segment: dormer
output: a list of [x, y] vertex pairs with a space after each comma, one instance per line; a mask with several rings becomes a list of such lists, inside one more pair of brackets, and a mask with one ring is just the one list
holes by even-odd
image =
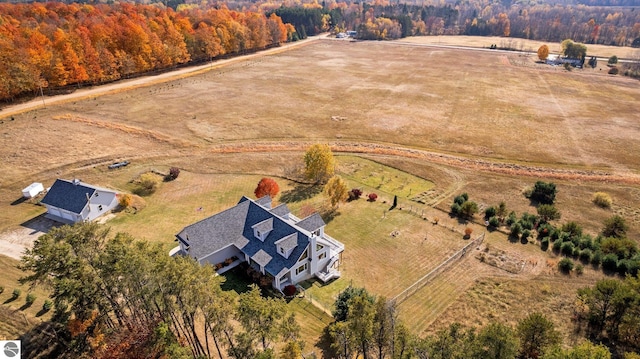
[[288, 258], [293, 251], [298, 245], [298, 234], [297, 232], [290, 235], [284, 237], [275, 242], [276, 247], [279, 254], [285, 258]]
[[252, 226], [252, 228], [254, 232], [254, 237], [258, 239], [263, 242], [269, 234], [273, 229], [273, 218], [268, 218], [268, 219], [258, 223]]

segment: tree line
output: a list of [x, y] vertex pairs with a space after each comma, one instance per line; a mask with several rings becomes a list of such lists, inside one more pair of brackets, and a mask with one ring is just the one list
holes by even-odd
[[[50, 288], [54, 307], [51, 323], [56, 339], [47, 357], [100, 358], [183, 358], [196, 357], [200, 358], [225, 357], [239, 359], [272, 358], [279, 354], [284, 358], [296, 358], [304, 344], [298, 337], [299, 327], [293, 314], [289, 313], [283, 299], [264, 297], [256, 286], [237, 296], [221, 288], [222, 276], [216, 276], [211, 265], [202, 266], [190, 257], [169, 257], [163, 246], [135, 240], [126, 234], [111, 235], [106, 227], [93, 223], [83, 223], [53, 229], [38, 239], [22, 259], [20, 268], [29, 273], [20, 281], [32, 285], [44, 285]], [[276, 353], [275, 343], [284, 343], [281, 353]]]
[[585, 332], [591, 341], [585, 340], [566, 350], [562, 345], [562, 339], [553, 322], [540, 312], [534, 312], [517, 322], [515, 327], [502, 323], [492, 322], [482, 328], [468, 327], [455, 323], [428, 336], [420, 337], [410, 332], [398, 318], [398, 311], [393, 302], [369, 293], [363, 288], [347, 287], [336, 299], [333, 314], [335, 321], [326, 328], [325, 334], [331, 346], [327, 357], [343, 359], [363, 358], [418, 359], [484, 359], [488, 358], [503, 359], [525, 358], [530, 359], [609, 359], [613, 356], [628, 359], [637, 359], [640, 342], [640, 281], [636, 278], [629, 278], [624, 281], [609, 279], [599, 281], [595, 286], [582, 288], [578, 292], [576, 304], [576, 330]]
[[[320, 4], [316, 3], [306, 4], [293, 7], [280, 7], [274, 11], [278, 14], [287, 14], [285, 22], [295, 23], [299, 34], [303, 25], [307, 32], [331, 27], [337, 32], [357, 29], [360, 39], [394, 39], [408, 36], [435, 35], [456, 35], [499, 36], [557, 42], [569, 39], [588, 44], [600, 44], [622, 46], [640, 46], [640, 13], [632, 8], [599, 6], [590, 6], [578, 4], [557, 4], [533, 3], [526, 5], [511, 6], [510, 1], [488, 3], [477, 1], [458, 2], [454, 4], [424, 5], [414, 5], [377, 1], [373, 3], [363, 2], [337, 1]], [[271, 3], [265, 2], [267, 7]]]
[[159, 6], [124, 3], [110, 5], [68, 4], [50, 2], [46, 3], [15, 4], [0, 3], [0, 100], [10, 100], [22, 94], [33, 94], [49, 87], [54, 88], [68, 85], [99, 84], [154, 70], [169, 68], [182, 64], [210, 59], [223, 55], [252, 51], [279, 44], [291, 38], [294, 31], [293, 27], [285, 25], [277, 15], [266, 16], [262, 13], [229, 10], [225, 7], [202, 9], [195, 7], [178, 12]]

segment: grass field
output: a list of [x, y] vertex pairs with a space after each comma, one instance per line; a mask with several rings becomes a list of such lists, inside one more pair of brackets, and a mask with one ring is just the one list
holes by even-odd
[[[73, 178], [122, 191], [132, 191], [132, 181], [147, 171], [167, 172], [173, 165], [183, 170], [176, 181], [161, 184], [156, 193], [141, 200], [137, 209], [118, 213], [107, 222], [113, 231], [129, 232], [135, 237], [174, 246], [174, 235], [185, 226], [235, 204], [242, 195], [250, 196], [262, 176], [276, 177], [281, 187], [280, 202], [286, 202], [295, 215], [312, 207], [326, 215], [328, 233], [346, 244], [341, 278], [329, 284], [307, 283], [306, 294], [328, 309], [338, 293], [348, 285], [364, 286], [376, 294], [393, 297], [464, 245], [461, 232], [469, 225], [477, 235], [485, 229], [480, 224], [459, 222], [445, 213], [455, 195], [465, 191], [484, 208], [504, 200], [516, 212], [536, 212], [521, 191], [549, 175], [544, 169], [569, 171], [557, 184], [561, 221], [575, 220], [591, 233], [598, 233], [603, 220], [615, 212], [624, 215], [631, 225], [630, 236], [635, 239], [640, 233], [639, 117], [640, 89], [636, 80], [606, 75], [597, 69], [569, 72], [535, 63], [535, 58], [494, 52], [410, 46], [391, 42], [349, 42], [320, 40], [304, 47], [233, 64], [187, 78], [22, 113], [0, 125], [0, 234], [17, 229], [26, 221], [44, 212], [44, 208], [28, 202], [18, 203], [20, 190], [36, 180], [50, 186], [57, 177]], [[512, 244], [498, 231], [487, 235], [489, 245], [535, 266], [521, 274], [509, 274], [469, 256], [400, 305], [401, 316], [416, 332], [427, 333], [455, 321], [482, 325], [489, 317], [513, 322], [535, 307], [550, 314], [569, 339], [571, 327], [561, 323], [567, 311], [554, 309], [550, 302], [570, 304], [576, 288], [593, 282], [601, 276], [593, 271], [567, 281], [552, 270], [555, 257], [533, 244]], [[303, 148], [316, 141], [351, 150], [338, 156], [338, 171], [350, 185], [381, 196], [376, 203], [360, 199], [330, 211], [320, 190], [289, 181], [301, 161]], [[314, 338], [329, 320], [307, 301], [297, 300], [289, 304], [301, 319], [305, 338]], [[511, 175], [472, 165], [478, 160], [507, 167], [538, 166], [539, 172], [529, 171], [529, 176]], [[14, 314], [0, 334], [10, 336], [24, 329], [15, 317], [20, 300], [2, 306]], [[595, 191], [609, 192], [615, 201], [611, 210], [598, 209], [590, 201]], [[4, 302], [16, 284], [19, 273], [9, 270], [0, 299]], [[578, 175], [598, 171], [613, 176], [611, 181], [584, 180]], [[23, 311], [33, 321], [45, 295], [39, 294], [35, 305]], [[109, 172], [108, 163], [130, 159], [130, 167]], [[403, 146], [404, 152], [382, 151], [378, 146]], [[428, 150], [433, 161], [413, 155]], [[398, 208], [388, 211], [395, 194], [399, 199]], [[1, 267], [13, 268], [9, 259]]]
[[[538, 48], [545, 44], [549, 47], [551, 54], [560, 54], [562, 50], [560, 43], [554, 43], [516, 38], [494, 37], [468, 36], [421, 36], [403, 39], [397, 41], [424, 44], [459, 46], [477, 47], [488, 48], [493, 44], [503, 48], [509, 48], [520, 51], [532, 51], [537, 52]], [[587, 46], [588, 56], [609, 57], [615, 55], [619, 58], [634, 59], [640, 58], [640, 49], [629, 47], [623, 47], [589, 44]]]

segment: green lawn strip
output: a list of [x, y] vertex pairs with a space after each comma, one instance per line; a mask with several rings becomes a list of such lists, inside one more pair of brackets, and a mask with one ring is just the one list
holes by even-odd
[[354, 156], [336, 156], [337, 160], [337, 172], [352, 182], [354, 182], [358, 185], [368, 187], [373, 192], [377, 191], [400, 197], [409, 199], [414, 197], [433, 188], [434, 184], [431, 182], [403, 171], [369, 160]]
[[303, 353], [308, 353], [312, 351], [318, 352], [318, 350], [313, 350], [316, 348], [326, 326], [332, 322], [333, 318], [329, 316], [306, 299], [304, 298], [295, 298], [288, 303], [289, 310], [295, 313], [298, 324], [299, 323], [301, 331], [300, 336], [306, 343]]
[[144, 208], [138, 211], [131, 209], [118, 213], [116, 217], [110, 220], [108, 224], [114, 231], [130, 233], [134, 238], [153, 241], [172, 242], [175, 234], [185, 227], [235, 205], [242, 196], [253, 197], [253, 191], [260, 178], [259, 176], [245, 175], [207, 175], [195, 174], [183, 171], [176, 181], [162, 183], [156, 192], [143, 198], [146, 203]]

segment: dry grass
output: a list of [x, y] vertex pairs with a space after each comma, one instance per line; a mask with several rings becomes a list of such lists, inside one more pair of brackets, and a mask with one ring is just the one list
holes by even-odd
[[[28, 285], [20, 285], [17, 280], [25, 274], [16, 267], [19, 262], [6, 256], [0, 255], [0, 267], [4, 269], [0, 278], [0, 286], [4, 286], [4, 290], [0, 295], [0, 340], [16, 340], [21, 335], [30, 330], [42, 321], [47, 321], [51, 314], [42, 312], [43, 302], [48, 298], [48, 294], [45, 288], [39, 287], [34, 288], [31, 292], [36, 296], [35, 302], [30, 306], [26, 306], [25, 298], [30, 291]], [[14, 289], [20, 289], [22, 293], [19, 298], [12, 300], [12, 294]]]
[[[576, 220], [592, 233], [598, 231], [603, 219], [616, 212], [630, 220], [632, 237], [638, 235], [640, 191], [633, 181], [613, 183], [584, 174], [605, 172], [623, 178], [638, 178], [639, 130], [637, 112], [640, 90], [635, 80], [604, 75], [596, 70], [567, 72], [535, 64], [534, 58], [479, 51], [428, 48], [390, 43], [320, 41], [302, 48], [229, 65], [191, 77], [23, 113], [0, 125], [0, 231], [10, 230], [45, 210], [31, 203], [10, 204], [20, 197], [20, 190], [36, 180], [50, 186], [56, 177], [78, 177], [89, 183], [131, 192], [133, 178], [152, 170], [163, 172], [174, 165], [183, 171], [176, 181], [161, 184], [156, 193], [145, 198], [145, 209], [119, 212], [108, 224], [116, 231], [127, 231], [135, 237], [174, 245], [173, 237], [182, 227], [235, 204], [241, 195], [251, 195], [261, 176], [287, 177], [309, 143], [331, 141], [338, 148], [395, 168], [383, 170], [403, 178], [385, 187], [363, 180], [375, 167], [352, 160], [362, 171], [340, 168], [351, 185], [378, 192], [380, 199], [375, 204], [361, 200], [342, 205], [327, 226], [327, 232], [346, 244], [342, 279], [325, 286], [312, 285], [307, 292], [329, 307], [337, 293], [349, 284], [364, 286], [373, 292], [391, 298], [465, 244], [460, 233], [467, 226], [428, 205], [448, 206], [452, 196], [464, 191], [485, 207], [503, 200], [516, 212], [536, 211], [522, 195], [522, 189], [554, 170], [567, 176], [552, 177], [558, 185], [558, 205], [564, 220]], [[538, 265], [519, 277], [505, 273], [469, 257], [402, 304], [405, 318], [417, 331], [427, 331], [455, 320], [481, 325], [488, 317], [517, 319], [525, 315], [538, 297], [535, 288], [554, 294], [557, 303], [569, 303], [577, 286], [593, 282], [598, 275], [591, 273], [567, 282], [543, 263], [556, 260], [535, 245], [510, 244], [499, 232], [488, 235], [489, 244]], [[407, 188], [425, 193], [422, 205], [400, 196], [398, 209], [385, 214], [395, 193]], [[611, 210], [598, 209], [590, 200], [595, 191], [609, 192], [615, 202]], [[325, 199], [320, 195], [288, 203], [295, 214], [307, 205], [323, 208]], [[327, 318], [319, 318], [303, 330], [308, 338], [322, 327]], [[122, 170], [107, 171], [106, 164], [127, 159], [133, 163]], [[296, 190], [294, 184], [278, 179], [283, 192]], [[511, 290], [493, 290], [495, 280]], [[471, 311], [482, 302], [491, 302], [476, 313]], [[483, 226], [468, 224], [478, 235]], [[435, 217], [442, 219], [437, 227], [429, 223]], [[5, 289], [17, 280], [9, 276]], [[564, 312], [557, 310], [556, 324]]]
[[241, 141], [303, 139], [310, 141], [342, 140], [384, 142], [469, 156], [523, 162], [625, 171], [636, 168], [635, 154], [640, 150], [635, 104], [640, 97], [637, 81], [604, 75], [596, 71], [564, 72], [547, 67], [505, 66], [500, 53], [404, 46], [390, 43], [319, 41], [302, 48], [231, 65], [192, 77], [93, 99], [57, 105], [15, 116], [16, 121], [4, 121], [0, 143], [6, 152], [3, 156], [11, 171], [3, 175], [2, 184], [42, 169], [60, 167], [77, 161], [77, 156], [91, 160], [174, 154], [186, 151], [201, 152], [217, 144]]
[[[522, 51], [537, 51], [539, 47], [545, 44], [549, 46], [550, 53], [558, 55], [561, 51], [561, 44], [548, 42], [515, 38], [495, 37], [467, 36], [422, 36], [420, 37], [414, 37], [398, 40], [400, 42], [406, 42], [422, 44], [461, 46], [488, 48], [491, 44], [495, 44], [501, 47], [507, 47]], [[589, 56], [608, 57], [615, 55], [619, 58], [636, 58], [640, 57], [640, 51], [636, 48], [588, 44], [587, 47]]]

